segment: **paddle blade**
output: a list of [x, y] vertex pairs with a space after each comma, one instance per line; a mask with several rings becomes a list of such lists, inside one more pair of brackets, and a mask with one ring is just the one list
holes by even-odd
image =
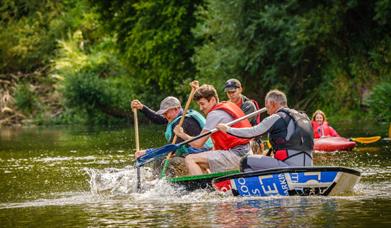
[[140, 167], [163, 156], [164, 156], [170, 152], [176, 150], [180, 147], [176, 144], [169, 144], [164, 146], [153, 150], [137, 158], [135, 166], [138, 167]]
[[381, 136], [374, 136], [372, 137], [363, 137], [351, 138], [351, 140], [357, 142], [365, 144], [368, 144], [376, 142], [380, 140], [381, 138]]

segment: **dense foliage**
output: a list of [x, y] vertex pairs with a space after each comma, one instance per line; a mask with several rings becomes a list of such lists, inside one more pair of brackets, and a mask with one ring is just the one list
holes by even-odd
[[371, 113], [376, 119], [381, 121], [384, 120], [391, 123], [391, 102], [390, 104], [391, 98], [391, 82], [384, 82], [375, 86], [370, 97], [369, 97], [368, 101]]
[[208, 39], [196, 54], [197, 66], [202, 75], [217, 80], [221, 78], [238, 77], [243, 80], [252, 96], [262, 98], [270, 88], [280, 88], [288, 93], [290, 104], [308, 111], [320, 108], [325, 109], [329, 112], [338, 112], [348, 113], [354, 110], [359, 112], [366, 92], [382, 80], [390, 80], [391, 42], [390, 38], [391, 25], [389, 20], [391, 16], [390, 1], [300, 1], [296, 0], [282, 1], [235, 0], [227, 1], [208, 0], [208, 5], [200, 12], [200, 17], [204, 19], [205, 23], [199, 24], [195, 34]]
[[118, 46], [122, 53], [127, 65], [134, 73], [133, 77], [138, 78], [143, 87], [156, 86], [165, 93], [169, 90], [177, 95], [179, 93], [189, 88], [182, 89], [183, 80], [191, 81], [195, 76], [195, 68], [191, 60], [194, 53], [194, 47], [198, 42], [191, 33], [191, 29], [195, 26], [196, 22], [194, 14], [197, 6], [203, 1], [188, 0], [182, 1], [160, 0], [136, 0], [128, 1], [114, 0], [110, 1], [100, 0], [101, 1], [90, 1], [97, 6], [102, 20], [111, 30], [116, 32], [118, 39]]
[[224, 81], [233, 77], [240, 79], [245, 87], [245, 94], [262, 102], [267, 90], [278, 87], [287, 93], [290, 106], [305, 110], [310, 113], [316, 109], [323, 109], [331, 119], [344, 119], [367, 118], [364, 112], [381, 121], [390, 121], [391, 45], [391, 0], [304, 1], [295, 0], [277, 1], [249, 0], [199, 0], [195, 1], [143, 0], [122, 1], [118, 0], [86, 0], [44, 1], [4, 0], [0, 2], [0, 80], [1, 92], [0, 109], [21, 111], [26, 117], [33, 116], [41, 122], [46, 119], [62, 123], [88, 122], [93, 123], [109, 123], [126, 120], [130, 113], [129, 100], [136, 98], [153, 107], [157, 107], [161, 99], [168, 95], [174, 95], [185, 101], [189, 91], [188, 82], [194, 79], [214, 85], [225, 100], [222, 88]]

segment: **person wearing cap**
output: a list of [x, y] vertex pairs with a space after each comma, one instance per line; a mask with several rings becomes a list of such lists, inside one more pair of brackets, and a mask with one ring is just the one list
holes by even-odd
[[[169, 96], [161, 101], [160, 105], [160, 109], [156, 112], [140, 102], [139, 100], [135, 100], [131, 101], [131, 107], [139, 110], [149, 119], [153, 122], [157, 124], [166, 124], [165, 137], [167, 142], [171, 143], [174, 135], [173, 132], [174, 127], [178, 124], [183, 112], [180, 101], [175, 97]], [[186, 115], [182, 126], [185, 132], [190, 135], [193, 136], [199, 135], [205, 123], [205, 118], [198, 112], [194, 110], [190, 109]], [[181, 147], [176, 154], [181, 155], [193, 152], [201, 151], [190, 147]], [[137, 158], [145, 154], [148, 150], [142, 150], [136, 152], [135, 156]], [[208, 141], [203, 149], [206, 150], [213, 146], [211, 141]], [[183, 140], [180, 136], [177, 140], [177, 143], [182, 142]]]
[[[209, 135], [189, 143], [192, 147], [199, 148], [203, 147], [206, 142], [211, 138], [214, 146], [214, 150], [194, 154], [190, 154], [185, 157], [185, 163], [190, 175], [197, 175], [209, 172], [223, 172], [223, 171], [239, 169], [240, 159], [250, 151], [249, 139], [244, 139], [233, 136], [223, 132], [215, 132]], [[233, 120], [241, 117], [245, 115], [243, 111], [238, 106], [231, 102], [224, 101], [219, 103], [218, 94], [213, 86], [205, 84], [198, 88], [194, 95], [194, 99], [199, 106], [201, 111], [206, 115], [206, 120], [205, 125], [201, 133], [205, 133], [211, 131], [218, 123], [227, 123]], [[185, 140], [189, 140], [193, 137], [189, 135], [179, 126], [174, 128], [174, 133], [179, 137]], [[250, 127], [251, 123], [246, 119], [233, 125], [236, 127]]]
[[[246, 115], [255, 111], [260, 108], [259, 107], [258, 103], [254, 100], [248, 98], [242, 94], [243, 90], [242, 86], [239, 80], [233, 78], [228, 80], [227, 80], [224, 86], [224, 91], [226, 94], [229, 100], [230, 101], [234, 103], [240, 107]], [[262, 141], [260, 137], [255, 137], [251, 144], [252, 150], [254, 153], [261, 154], [263, 153], [264, 147]], [[249, 120], [252, 126], [253, 126], [257, 125], [260, 121], [260, 114], [256, 115], [256, 116], [249, 118]]]
[[[243, 110], [243, 111], [246, 115], [255, 111], [260, 108], [259, 107], [258, 103], [254, 100], [248, 98], [242, 94], [243, 90], [242, 86], [239, 80], [235, 79], [231, 79], [227, 80], [224, 86], [224, 91], [226, 94], [229, 100], [230, 101], [234, 103]], [[253, 126], [257, 125], [260, 121], [260, 115], [259, 115], [249, 118], [249, 120], [252, 126]]]
[[265, 97], [265, 107], [269, 116], [261, 121], [258, 125], [248, 128], [237, 128], [234, 126], [230, 127], [224, 124], [220, 124], [215, 127], [219, 130], [238, 137], [242, 137], [247, 139], [266, 134], [268, 134], [269, 140], [272, 146], [272, 150], [274, 153], [274, 157], [259, 155], [249, 155], [244, 157], [241, 161], [240, 167], [242, 172], [257, 171], [272, 168], [294, 166], [313, 166], [312, 156], [314, 143], [313, 136], [313, 132], [310, 120], [305, 113], [288, 108], [286, 95], [282, 92], [278, 90], [270, 90]]

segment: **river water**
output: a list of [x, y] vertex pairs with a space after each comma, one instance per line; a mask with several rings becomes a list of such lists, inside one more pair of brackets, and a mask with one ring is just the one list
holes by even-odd
[[[350, 152], [323, 153], [315, 153], [315, 165], [342, 166], [358, 169], [362, 172], [362, 177], [352, 193], [330, 197], [295, 197], [241, 198], [202, 190], [191, 192], [169, 185], [163, 180], [153, 179], [150, 169], [142, 168], [141, 192], [136, 191], [136, 173], [133, 167], [134, 134], [131, 128], [92, 128], [70, 127], [42, 128], [0, 129], [0, 227], [99, 227], [103, 226], [118, 227], [145, 227], [149, 226], [168, 227], [345, 227], [389, 227], [391, 223], [391, 142], [383, 140], [374, 144], [360, 145]], [[164, 146], [163, 129], [155, 126], [143, 126], [140, 130], [141, 148]], [[386, 137], [387, 125], [380, 125], [362, 128], [363, 125], [341, 125], [337, 127], [343, 135], [356, 136], [368, 136], [378, 134]]]

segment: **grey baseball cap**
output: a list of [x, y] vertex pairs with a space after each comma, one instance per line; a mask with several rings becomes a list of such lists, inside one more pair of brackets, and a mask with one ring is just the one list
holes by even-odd
[[224, 92], [233, 91], [237, 88], [240, 88], [241, 86], [241, 84], [239, 80], [235, 79], [230, 79], [228, 80], [227, 80], [224, 86]]
[[162, 100], [160, 104], [160, 108], [157, 112], [157, 114], [161, 115], [168, 111], [170, 109], [174, 108], [181, 107], [180, 101], [176, 98], [172, 96], [169, 96]]

